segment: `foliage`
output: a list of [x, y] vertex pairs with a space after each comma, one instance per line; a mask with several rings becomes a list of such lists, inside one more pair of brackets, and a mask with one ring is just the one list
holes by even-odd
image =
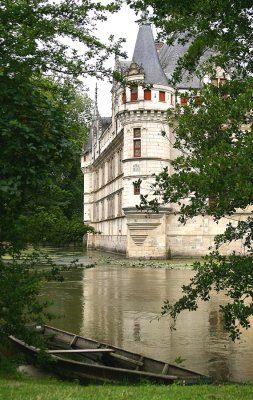
[[62, 0], [55, 2], [44, 0], [16, 0], [10, 1], [2, 0], [0, 10], [1, 32], [1, 49], [0, 56], [2, 73], [4, 77], [19, 77], [22, 81], [29, 76], [41, 73], [53, 76], [67, 76], [77, 77], [81, 75], [99, 75], [103, 77], [110, 72], [104, 68], [104, 62], [111, 54], [120, 53], [119, 49], [120, 41], [113, 44], [113, 37], [108, 38], [108, 42], [101, 42], [95, 35], [97, 21], [106, 21], [106, 14], [117, 11], [118, 5], [113, 2], [103, 6], [100, 2], [68, 0]]
[[93, 228], [83, 224], [82, 219], [77, 216], [73, 216], [72, 218], [67, 218], [60, 207], [53, 209], [52, 207], [48, 210], [41, 208], [31, 215], [25, 216], [24, 215], [20, 217], [20, 221], [23, 231], [22, 236], [27, 243], [31, 243], [39, 245], [48, 244], [56, 246], [60, 246], [70, 244], [78, 244], [82, 243], [84, 234], [88, 232], [93, 232]]
[[[98, 2], [69, 0], [61, 0], [54, 2], [47, 0], [2, 0], [0, 7], [0, 106], [1, 110], [0, 127], [0, 168], [1, 172], [0, 189], [0, 256], [24, 247], [26, 239], [37, 235], [36, 241], [44, 223], [44, 228], [50, 228], [48, 235], [64, 230], [63, 240], [69, 239], [76, 240], [87, 227], [81, 227], [81, 219], [76, 210], [82, 203], [82, 189], [76, 189], [81, 179], [77, 175], [77, 162], [81, 146], [86, 139], [87, 123], [90, 117], [90, 100], [83, 93], [84, 89], [77, 78], [91, 75], [103, 78], [111, 72], [103, 64], [112, 53], [120, 54], [120, 41], [114, 44], [112, 37], [102, 42], [95, 36], [96, 22], [106, 20], [106, 15], [119, 9], [117, 3], [102, 4]], [[24, 324], [46, 316], [44, 305], [39, 303], [37, 298], [41, 284], [48, 276], [33, 268], [37, 262], [32, 260], [29, 268], [24, 260], [21, 264], [14, 258], [12, 263], [1, 263], [0, 317], [1, 335], [26, 333]], [[54, 218], [59, 218], [56, 225], [51, 224]], [[25, 232], [26, 228], [34, 231]], [[39, 226], [35, 228], [36, 221]]]
[[82, 184], [79, 166], [79, 151], [81, 144], [85, 139], [87, 129], [83, 122], [89, 118], [90, 102], [78, 95], [71, 84], [67, 82], [62, 86], [51, 81], [40, 78], [12, 88], [8, 85], [8, 90], [2, 92], [1, 103], [4, 116], [1, 120], [2, 135], [1, 140], [2, 151], [0, 157], [1, 168], [0, 210], [2, 216], [0, 226], [0, 241], [23, 245], [22, 229], [20, 215], [33, 213], [41, 206], [56, 206], [61, 207], [63, 202], [67, 214], [70, 218], [77, 208], [82, 209]]
[[[184, 68], [191, 72], [195, 73], [202, 56], [208, 53], [208, 57], [211, 57], [210, 61], [206, 67], [210, 70], [218, 66], [222, 68], [226, 73], [230, 73], [231, 77], [238, 77], [238, 71], [240, 71], [240, 77], [244, 79], [252, 70], [253, 66], [252, 61], [252, 4], [251, 0], [225, 0], [221, 2], [216, 2], [209, 0], [193, 0], [189, 3], [182, 0], [140, 0], [134, 1], [128, 0], [129, 5], [136, 10], [141, 10], [146, 11], [150, 6], [152, 9], [151, 17], [149, 18], [160, 31], [160, 37], [164, 39], [171, 44], [177, 39], [182, 43], [189, 43], [189, 50], [179, 62], [178, 67], [174, 75], [174, 82], [179, 80]], [[147, 18], [146, 12], [143, 18]], [[203, 68], [203, 62], [200, 67]]]
[[[228, 304], [220, 306], [225, 325], [233, 340], [239, 337], [242, 328], [250, 327], [250, 317], [253, 313], [253, 276], [251, 267], [253, 227], [252, 209], [253, 199], [252, 179], [253, 175], [253, 165], [252, 160], [253, 148], [252, 111], [253, 107], [252, 20], [252, 4], [248, 0], [215, 2], [207, 0], [195, 0], [191, 2], [175, 1], [140, 0], [134, 3], [132, 7], [145, 9], [149, 6], [153, 7], [152, 21], [161, 29], [161, 35], [172, 42], [176, 39], [183, 43], [189, 42], [188, 52], [179, 62], [172, 80], [177, 84], [185, 70], [196, 73], [200, 78], [209, 75], [210, 83], [203, 84], [203, 89], [180, 95], [188, 97], [188, 105], [182, 107], [178, 105], [175, 109], [168, 112], [168, 122], [172, 131], [170, 139], [178, 151], [178, 156], [171, 164], [172, 168], [167, 168], [155, 177], [153, 192], [157, 197], [150, 200], [147, 195], [142, 197], [141, 209], [151, 209], [158, 212], [161, 205], [170, 203], [179, 214], [179, 220], [183, 223], [197, 215], [211, 215], [217, 223], [223, 217], [230, 217], [225, 232], [215, 238], [216, 252], [205, 258], [204, 265], [195, 262], [196, 275], [188, 286], [183, 286], [183, 297], [173, 304], [165, 302], [163, 313], [172, 317], [173, 321], [183, 309], [194, 310], [198, 307], [197, 300], [209, 300], [212, 289], [219, 291], [224, 290], [228, 296]], [[240, 254], [221, 257], [219, 253], [223, 244], [232, 243], [236, 240], [241, 240], [245, 254]], [[228, 78], [224, 84], [214, 87], [211, 80], [216, 77], [217, 69], [223, 78]], [[237, 210], [248, 211], [244, 218], [238, 220], [236, 214]]]
[[[62, 280], [62, 278], [59, 267], [54, 264], [49, 258], [41, 259], [41, 254], [35, 253], [21, 257], [20, 253], [14, 253], [13, 258], [9, 261], [0, 260], [0, 272], [1, 276], [0, 285], [0, 339], [1, 341], [11, 334], [20, 336], [27, 340], [31, 340], [31, 333], [27, 329], [27, 325], [34, 323], [40, 323], [53, 317], [46, 310], [48, 303], [40, 301], [38, 296], [41, 288], [44, 282], [52, 280]], [[47, 269], [40, 268], [40, 264], [47, 262]]]
[[120, 42], [114, 44], [112, 37], [106, 44], [95, 37], [96, 22], [105, 20], [108, 13], [118, 10], [117, 3], [110, 3], [104, 6], [99, 3], [63, 0], [52, 2], [45, 0], [33, 0], [28, 2], [23, 0], [15, 0], [11, 2], [3, 0], [0, 9], [1, 32], [0, 69], [1, 112], [0, 127], [1, 136], [0, 143], [1, 147], [0, 164], [1, 171], [0, 202], [1, 221], [0, 226], [0, 243], [9, 242], [18, 243], [21, 239], [17, 220], [19, 215], [23, 213], [23, 208], [35, 201], [37, 192], [49, 186], [50, 182], [55, 175], [66, 172], [66, 166], [70, 166], [80, 150], [80, 136], [85, 141], [87, 113], [79, 111], [86, 104], [86, 112], [90, 106], [86, 95], [84, 101], [77, 88], [83, 89], [77, 79], [78, 76], [96, 75], [104, 78], [110, 71], [104, 67], [104, 62], [112, 53], [120, 54]]

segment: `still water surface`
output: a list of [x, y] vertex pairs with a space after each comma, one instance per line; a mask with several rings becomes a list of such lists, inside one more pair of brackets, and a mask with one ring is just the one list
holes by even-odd
[[98, 252], [82, 253], [71, 250], [71, 253], [51, 253], [57, 261], [66, 262], [78, 257], [80, 261], [86, 264], [96, 261], [96, 268], [70, 271], [65, 273], [65, 281], [61, 283], [49, 283], [42, 294], [43, 299], [53, 299], [54, 303], [52, 311], [63, 316], [50, 323], [60, 328], [136, 352], [142, 353], [148, 356], [170, 362], [179, 357], [185, 360], [182, 365], [219, 379], [241, 382], [253, 382], [253, 365], [252, 361], [253, 351], [253, 329], [244, 332], [239, 342], [233, 343], [223, 329], [219, 311], [219, 303], [225, 300], [224, 296], [215, 294], [209, 303], [200, 303], [199, 310], [195, 312], [184, 312], [178, 319], [176, 331], [171, 331], [168, 318], [157, 319], [164, 299], [177, 299], [180, 295], [181, 285], [187, 283], [193, 274], [193, 270], [180, 268], [173, 269], [130, 267], [120, 265], [122, 259], [110, 255], [110, 261], [106, 260], [107, 255]]

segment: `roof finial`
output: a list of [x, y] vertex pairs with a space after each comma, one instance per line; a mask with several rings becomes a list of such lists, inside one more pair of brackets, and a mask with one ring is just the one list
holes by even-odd
[[98, 101], [97, 103], [98, 98], [97, 100], [98, 94], [98, 90], [97, 83], [96, 81], [95, 92], [95, 106], [97, 110], [98, 106]]
[[150, 24], [149, 19], [150, 15], [148, 9], [144, 10], [141, 13], [141, 22], [142, 20], [141, 24], [144, 25], [148, 25]]

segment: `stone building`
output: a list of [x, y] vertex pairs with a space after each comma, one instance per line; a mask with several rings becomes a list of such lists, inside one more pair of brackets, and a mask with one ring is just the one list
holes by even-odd
[[[132, 59], [131, 61], [116, 61], [115, 68], [123, 73], [129, 84], [125, 88], [114, 81], [112, 89], [112, 118], [102, 118], [96, 106], [88, 141], [83, 150], [81, 160], [84, 177], [84, 222], [93, 226], [97, 233], [88, 235], [88, 248], [101, 249], [109, 251], [125, 253], [127, 257], [146, 258], [186, 257], [194, 257], [204, 255], [212, 244], [214, 235], [222, 231], [227, 221], [221, 221], [218, 226], [209, 216], [198, 216], [184, 225], [179, 222], [174, 205], [161, 209], [159, 214], [148, 214], [138, 211], [136, 206], [140, 201], [140, 194], [152, 195], [150, 187], [154, 179], [153, 174], [158, 173], [166, 166], [171, 173], [170, 161], [178, 155], [173, 147], [173, 131], [168, 125], [166, 119], [167, 110], [174, 107], [177, 102], [184, 106], [188, 98], [176, 96], [176, 91], [185, 93], [191, 88], [201, 88], [201, 82], [196, 76], [188, 80], [186, 75], [176, 88], [167, 83], [172, 75], [179, 57], [186, 51], [185, 46], [178, 43], [172, 46], [155, 43], [150, 25], [145, 24], [140, 26]], [[141, 184], [136, 183], [141, 178]]]

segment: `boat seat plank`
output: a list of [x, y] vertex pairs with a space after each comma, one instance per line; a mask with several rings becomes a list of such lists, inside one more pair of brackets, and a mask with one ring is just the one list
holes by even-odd
[[52, 354], [63, 354], [80, 353], [110, 353], [114, 351], [113, 349], [107, 348], [105, 349], [71, 349], [65, 350], [61, 349], [57, 350], [47, 350], [47, 353]]

